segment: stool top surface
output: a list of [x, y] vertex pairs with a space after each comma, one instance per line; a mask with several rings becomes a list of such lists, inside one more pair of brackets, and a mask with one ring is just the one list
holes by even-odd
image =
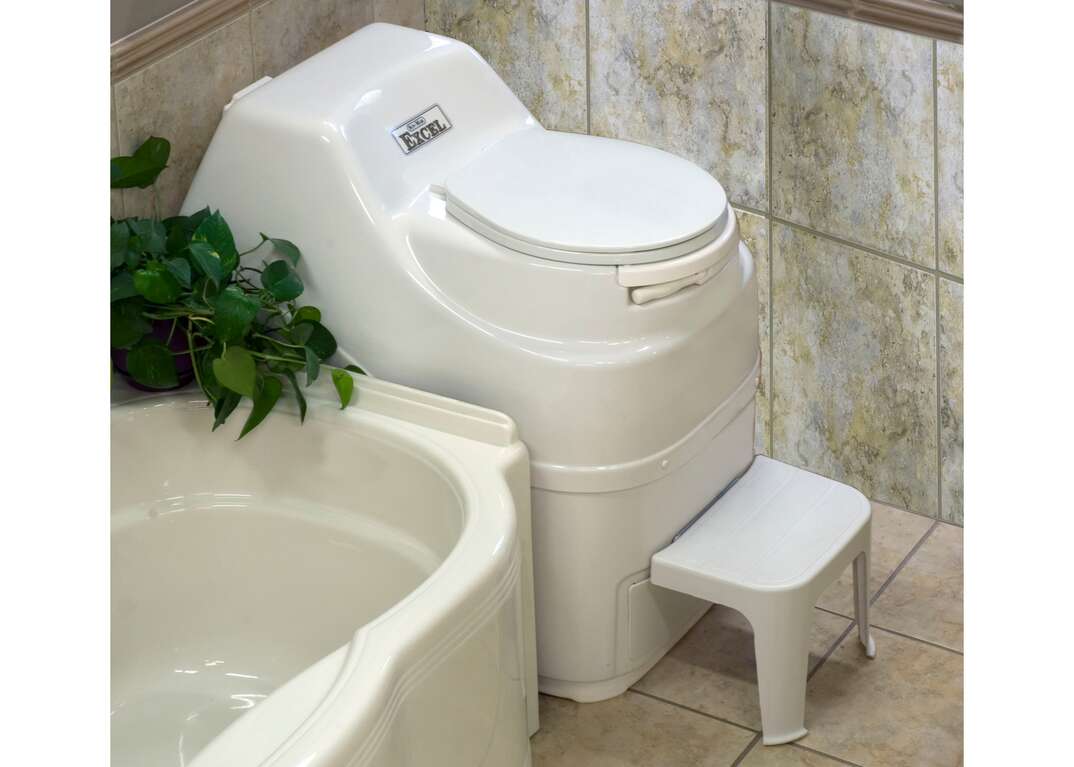
[[845, 548], [871, 518], [871, 503], [855, 488], [763, 456], [757, 456], [748, 471], [679, 538], [652, 557], [652, 583], [670, 586], [671, 578], [662, 583], [669, 571], [674, 571], [674, 589], [703, 596], [706, 584], [731, 583], [748, 588], [766, 589], [792, 586], [810, 580]]

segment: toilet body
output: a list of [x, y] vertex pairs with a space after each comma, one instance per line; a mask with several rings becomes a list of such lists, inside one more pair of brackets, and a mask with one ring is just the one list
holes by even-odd
[[184, 213], [209, 205], [223, 211], [241, 250], [258, 244], [260, 232], [294, 241], [303, 251], [304, 302], [318, 306], [339, 341], [340, 353], [373, 375], [505, 412], [515, 420], [532, 459], [534, 582], [540, 688], [546, 692], [588, 702], [618, 695], [648, 670], [704, 612], [708, 603], [649, 584], [649, 559], [750, 465], [753, 455], [754, 397], [759, 366], [756, 281], [752, 256], [738, 238], [734, 214], [717, 182], [679, 158], [622, 141], [546, 132], [476, 52], [455, 40], [376, 23], [232, 100], [184, 202]]

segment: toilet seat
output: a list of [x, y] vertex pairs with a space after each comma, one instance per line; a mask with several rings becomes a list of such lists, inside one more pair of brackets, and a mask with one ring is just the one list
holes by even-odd
[[599, 265], [633, 265], [664, 261], [697, 252], [718, 239], [732, 218], [724, 190], [714, 178], [693, 164], [661, 150], [625, 141], [544, 130], [538, 127], [512, 133], [483, 152], [474, 161], [448, 175], [444, 184], [447, 212], [477, 233], [512, 250], [555, 261]]

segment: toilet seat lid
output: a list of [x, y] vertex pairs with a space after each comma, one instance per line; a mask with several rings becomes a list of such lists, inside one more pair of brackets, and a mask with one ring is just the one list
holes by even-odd
[[712, 242], [724, 228], [729, 214], [726, 193], [712, 176], [689, 161], [657, 149], [632, 142], [532, 128], [511, 134], [486, 150], [477, 159], [446, 177], [444, 188], [448, 212], [474, 230], [507, 247], [544, 258], [583, 264], [638, 264], [665, 260], [689, 253]]

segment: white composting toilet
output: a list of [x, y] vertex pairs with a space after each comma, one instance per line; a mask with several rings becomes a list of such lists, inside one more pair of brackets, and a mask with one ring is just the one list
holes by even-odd
[[[619, 694], [651, 668], [709, 607], [687, 583], [666, 590], [650, 581], [651, 559], [753, 463], [754, 400], [759, 368], [756, 272], [723, 189], [709, 174], [681, 158], [631, 142], [546, 131], [470, 47], [441, 36], [374, 23], [274, 79], [253, 84], [231, 102], [191, 188], [184, 212], [210, 205], [226, 214], [241, 249], [258, 243], [261, 229], [295, 241], [304, 251], [305, 301], [320, 306], [344, 353], [373, 375], [503, 411], [515, 419], [532, 458], [537, 654], [541, 691], [592, 702]], [[833, 532], [863, 563], [868, 546], [868, 504], [864, 521]], [[798, 737], [801, 721], [770, 736], [766, 719], [766, 743]]]

